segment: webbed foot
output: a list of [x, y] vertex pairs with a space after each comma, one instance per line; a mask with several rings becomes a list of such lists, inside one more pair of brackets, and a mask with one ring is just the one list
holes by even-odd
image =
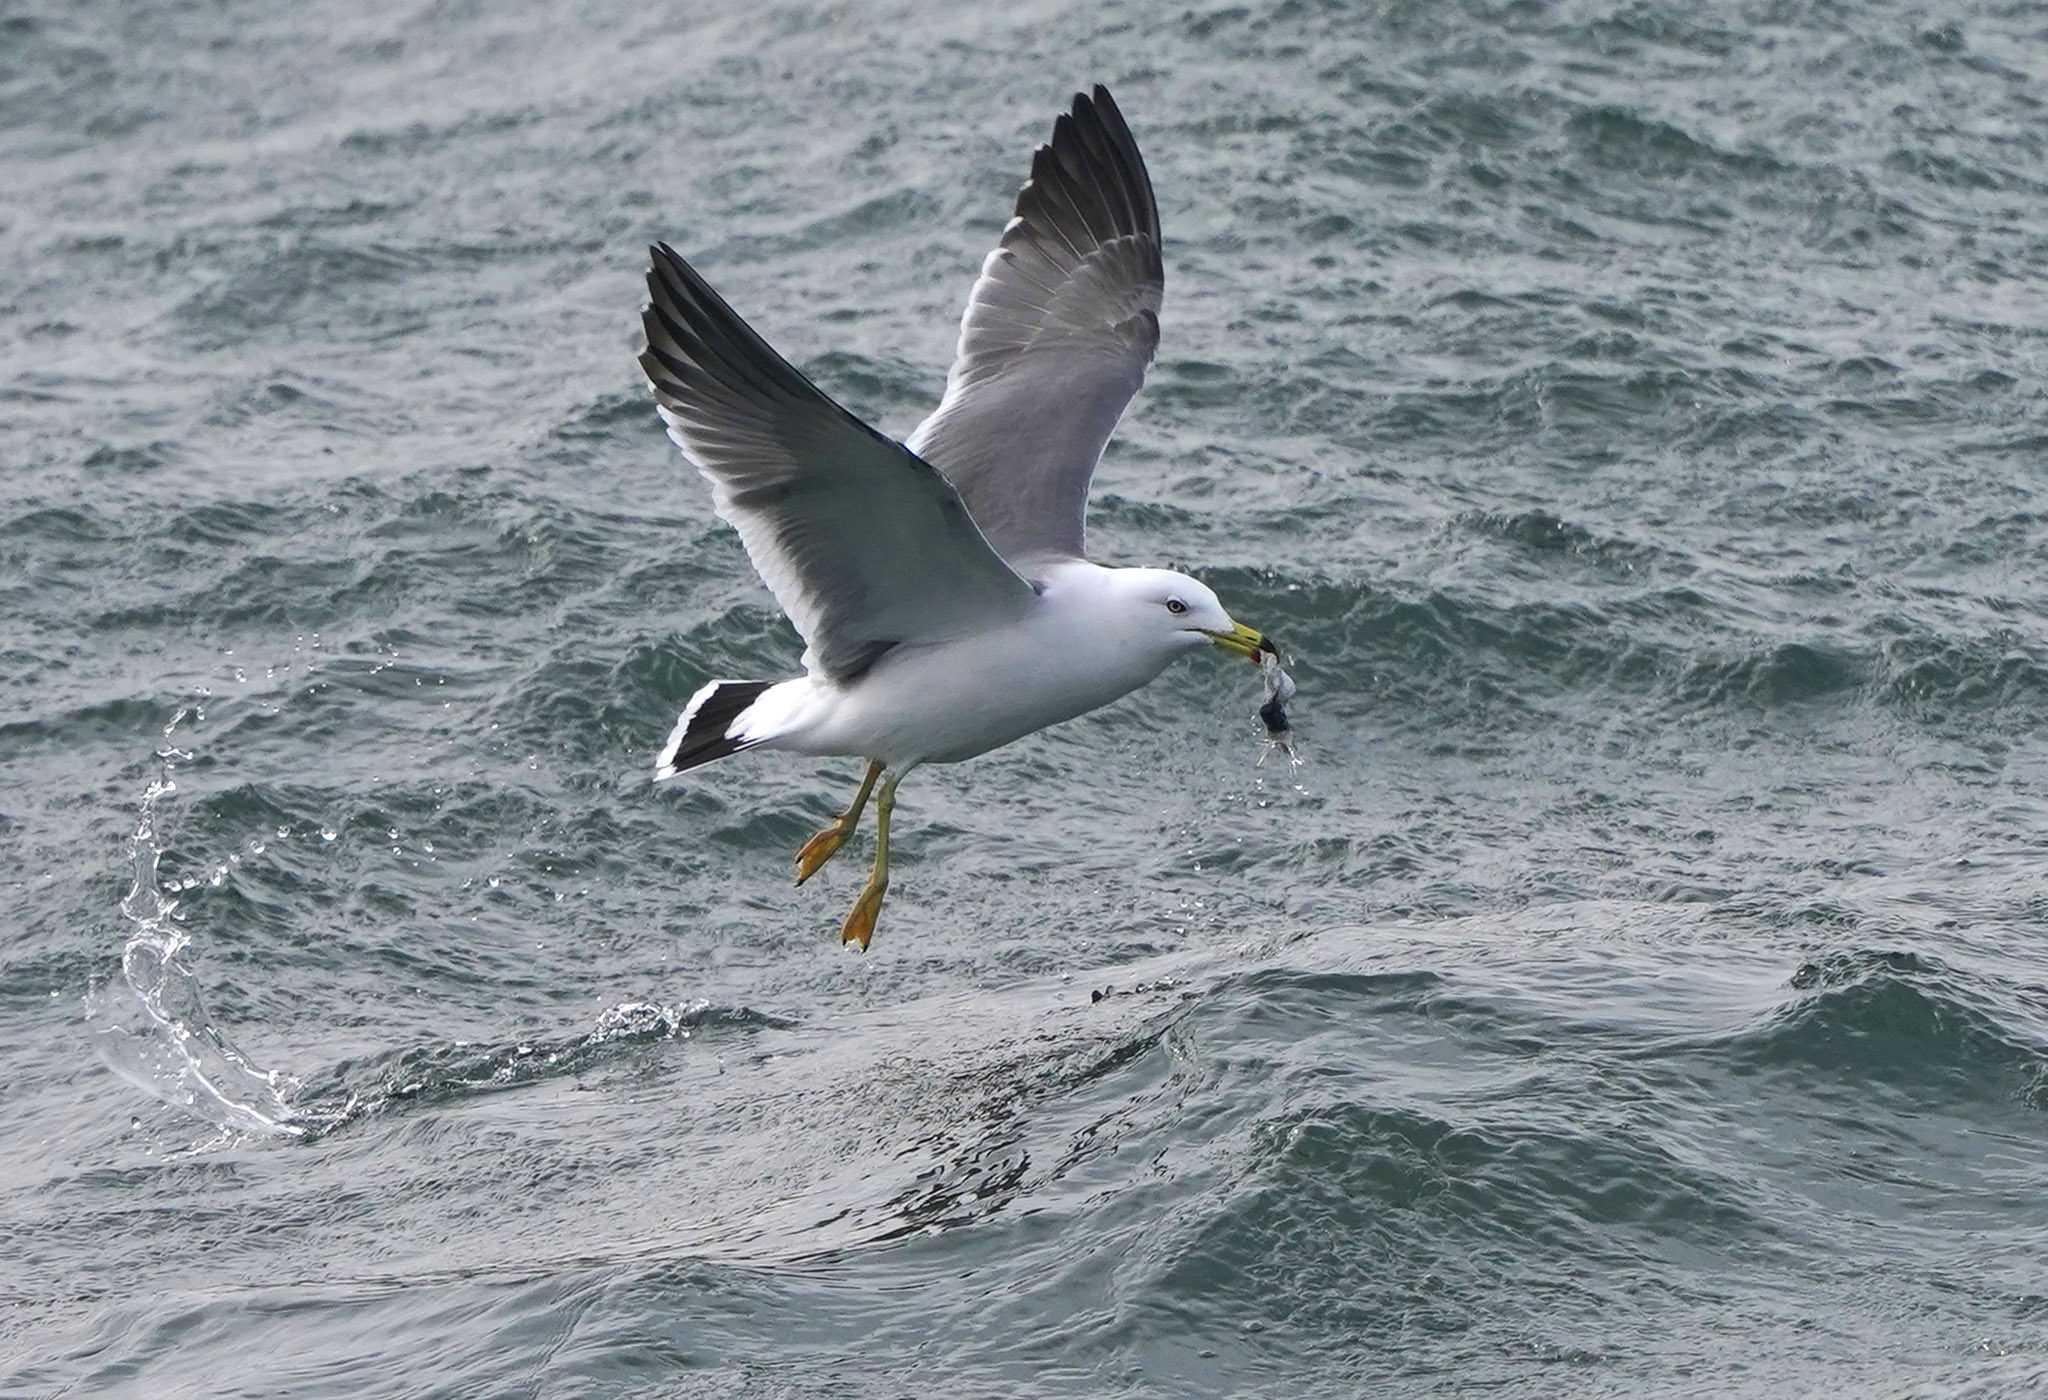
[[852, 909], [846, 917], [841, 930], [841, 944], [856, 943], [864, 953], [868, 948], [888, 886], [886, 878], [870, 880], [863, 888]]
[[843, 820], [812, 835], [797, 853], [795, 860], [797, 869], [796, 884], [801, 886], [837, 853], [851, 835], [852, 825]]

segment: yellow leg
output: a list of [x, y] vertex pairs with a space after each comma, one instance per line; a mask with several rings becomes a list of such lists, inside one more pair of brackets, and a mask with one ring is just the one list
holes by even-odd
[[857, 943], [863, 952], [867, 949], [888, 887], [889, 831], [897, 786], [905, 772], [893, 773], [882, 785], [877, 798], [877, 839], [875, 860], [870, 876], [843, 924], [841, 932], [842, 945], [849, 942]]
[[853, 833], [870, 795], [884, 768], [880, 761], [871, 761], [858, 791], [850, 804], [832, 824], [809, 839], [796, 855], [797, 874], [796, 883], [800, 886], [830, 859]]

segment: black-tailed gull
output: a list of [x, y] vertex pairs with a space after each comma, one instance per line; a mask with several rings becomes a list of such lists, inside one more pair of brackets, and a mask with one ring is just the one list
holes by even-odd
[[785, 681], [713, 680], [693, 694], [660, 754], [657, 781], [750, 748], [869, 760], [855, 800], [796, 855], [800, 885], [850, 837], [872, 792], [878, 809], [874, 869], [842, 926], [841, 940], [867, 948], [887, 888], [890, 822], [899, 781], [919, 763], [961, 761], [1106, 704], [1149, 682], [1180, 654], [1208, 644], [1257, 661], [1261, 634], [1231, 619], [1209, 587], [1173, 570], [1101, 567], [1083, 557], [1087, 486], [1104, 447], [1155, 355], [1163, 287], [1160, 222], [1150, 180], [1129, 129], [1107, 90], [1098, 85], [1058, 118], [970, 295], [942, 404], [901, 444], [844, 410], [773, 351], [672, 248], [653, 247], [642, 364], [671, 437], [710, 483], [716, 512], [738, 530], [752, 563], [805, 642], [804, 676]]

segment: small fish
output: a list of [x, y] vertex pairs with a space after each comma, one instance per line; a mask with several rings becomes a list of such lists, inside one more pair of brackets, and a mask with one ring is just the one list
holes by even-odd
[[1263, 639], [1257, 659], [1264, 682], [1266, 698], [1259, 711], [1259, 717], [1266, 728], [1268, 743], [1286, 754], [1290, 764], [1298, 767], [1303, 762], [1294, 749], [1291, 727], [1285, 708], [1296, 692], [1296, 683], [1282, 667], [1279, 652], [1270, 639]]

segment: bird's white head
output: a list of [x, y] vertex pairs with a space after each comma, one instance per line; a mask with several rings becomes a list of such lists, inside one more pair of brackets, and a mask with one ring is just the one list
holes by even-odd
[[1113, 582], [1118, 625], [1133, 643], [1170, 654], [1206, 644], [1256, 662], [1263, 639], [1259, 632], [1232, 619], [1212, 589], [1190, 576], [1170, 570], [1127, 568], [1106, 571]]

